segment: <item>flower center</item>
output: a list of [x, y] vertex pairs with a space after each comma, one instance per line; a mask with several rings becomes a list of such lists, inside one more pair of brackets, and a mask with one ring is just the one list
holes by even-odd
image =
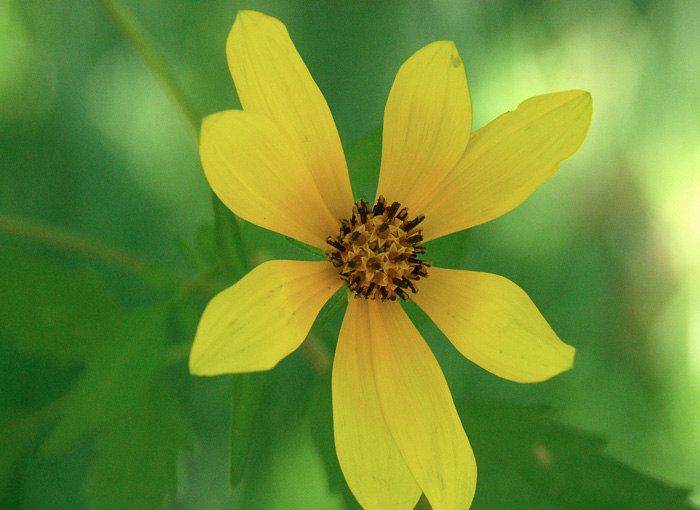
[[409, 298], [407, 290], [416, 293], [415, 283], [422, 277], [427, 277], [427, 268], [431, 266], [430, 262], [418, 259], [418, 255], [426, 253], [426, 248], [419, 246], [423, 239], [422, 230], [415, 228], [425, 219], [423, 214], [409, 221], [407, 208], [402, 208], [397, 201], [388, 206], [385, 198], [380, 196], [373, 208], [366, 202], [359, 199], [353, 207], [351, 219], [340, 220], [341, 227], [338, 237], [328, 237], [327, 242], [332, 248], [326, 252], [329, 261], [340, 270], [339, 276], [346, 282], [348, 289], [354, 292], [356, 298], [388, 300], [396, 300], [397, 296], [407, 302]]

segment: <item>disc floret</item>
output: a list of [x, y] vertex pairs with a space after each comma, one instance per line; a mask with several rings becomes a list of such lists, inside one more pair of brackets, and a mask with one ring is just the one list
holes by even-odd
[[405, 301], [409, 299], [408, 291], [417, 292], [415, 283], [422, 277], [427, 277], [427, 269], [431, 266], [430, 262], [417, 258], [426, 252], [426, 248], [419, 245], [423, 241], [422, 230], [416, 227], [425, 219], [424, 214], [408, 220], [408, 209], [395, 202], [388, 206], [385, 198], [380, 195], [374, 207], [360, 199], [354, 204], [351, 217], [340, 221], [340, 231], [337, 237], [328, 237], [327, 242], [332, 248], [326, 252], [328, 259], [334, 266], [339, 268], [339, 276], [346, 282], [348, 289], [354, 292], [356, 298], [387, 300], [395, 301], [399, 297]]

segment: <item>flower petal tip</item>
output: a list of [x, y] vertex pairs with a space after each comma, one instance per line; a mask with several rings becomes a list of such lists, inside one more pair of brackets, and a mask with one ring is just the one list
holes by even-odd
[[275, 19], [260, 12], [251, 10], [240, 10], [237, 14], [234, 24], [239, 23], [246, 23], [257, 24], [266, 19]]
[[519, 382], [530, 383], [544, 382], [573, 369], [576, 350], [573, 346], [567, 344], [560, 340], [559, 343], [559, 350], [560, 358], [558, 363], [551, 361], [548, 367], [539, 372], [539, 376], [536, 376], [531, 379], [521, 381]]
[[578, 89], [571, 90], [557, 93], [561, 98], [561, 106], [568, 104], [580, 112], [582, 117], [587, 116], [589, 123], [592, 116], [592, 96], [590, 92]]
[[447, 61], [451, 62], [453, 67], [459, 67], [463, 66], [463, 63], [456, 46], [455, 42], [450, 40], [440, 40], [432, 43], [423, 48], [420, 52], [428, 52], [432, 50], [434, 54], [434, 58], [443, 58]]

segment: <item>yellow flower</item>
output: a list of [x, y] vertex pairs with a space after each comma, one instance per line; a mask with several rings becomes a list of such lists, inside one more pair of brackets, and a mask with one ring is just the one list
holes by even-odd
[[240, 11], [226, 44], [229, 67], [244, 111], [221, 111], [203, 120], [200, 149], [203, 169], [215, 193], [236, 214], [250, 222], [327, 251], [328, 261], [270, 261], [259, 265], [237, 283], [213, 298], [202, 315], [190, 357], [190, 371], [200, 376], [270, 369], [302, 344], [323, 304], [345, 283], [352, 294], [339, 335], [332, 375], [334, 430], [338, 458], [350, 488], [365, 509], [412, 509], [423, 492], [435, 510], [466, 509], [471, 505], [476, 483], [476, 463], [442, 373], [431, 351], [396, 299], [413, 299], [463, 355], [494, 374], [520, 383], [545, 380], [573, 366], [574, 349], [560, 340], [522, 289], [507, 279], [492, 274], [430, 267], [421, 243], [489, 221], [515, 208], [558, 169], [559, 163], [576, 152], [587, 134], [592, 110], [590, 94], [579, 90], [536, 96], [471, 134], [471, 106], [464, 66], [453, 43], [439, 40], [418, 51], [400, 68], [385, 108], [381, 167], [376, 204], [354, 203], [342, 147], [330, 110], [280, 21], [257, 12]]

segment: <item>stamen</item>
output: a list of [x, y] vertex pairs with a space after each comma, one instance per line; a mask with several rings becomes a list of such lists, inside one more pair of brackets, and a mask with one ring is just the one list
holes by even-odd
[[417, 217], [411, 221], [402, 226], [402, 229], [407, 232], [409, 232], [419, 224], [425, 219], [425, 216], [421, 214]]
[[385, 198], [381, 195], [373, 206], [362, 200], [356, 200], [350, 218], [340, 220], [339, 234], [336, 238], [330, 237], [326, 241], [332, 249], [326, 252], [328, 259], [334, 267], [339, 267], [339, 277], [345, 281], [348, 288], [358, 298], [395, 301], [400, 298], [405, 301], [409, 300], [408, 289], [412, 293], [418, 293], [420, 277], [427, 277], [427, 268], [431, 266], [430, 262], [419, 259], [418, 256], [426, 253], [426, 249], [419, 245], [423, 238], [421, 229], [415, 228], [426, 218], [422, 214], [412, 219], [408, 219], [408, 209], [395, 202], [388, 206]]
[[414, 285], [404, 276], [403, 279], [404, 283], [405, 283], [406, 287], [411, 289], [412, 293], [417, 293], [417, 291]]
[[393, 253], [389, 255], [389, 260], [395, 264], [397, 264], [408, 259], [409, 255], [407, 253], [403, 253], [397, 254]]
[[386, 210], [385, 215], [386, 219], [389, 220], [393, 219], [400, 206], [399, 202], [393, 202], [391, 206]]
[[346, 249], [340, 242], [335, 240], [329, 236], [326, 241], [327, 243], [328, 244], [332, 246], [341, 252], [344, 252]]
[[378, 216], [384, 213], [385, 207], [386, 202], [384, 198], [380, 196], [375, 205], [373, 209], [373, 214], [374, 216]]
[[357, 203], [356, 207], [361, 219], [361, 224], [365, 224], [367, 219], [367, 215], [369, 211], [368, 206], [368, 204], [361, 200], [358, 200]]
[[406, 242], [410, 243], [411, 244], [417, 244], [423, 240], [423, 235], [419, 232], [417, 232], [413, 234], [406, 238]]
[[379, 270], [382, 268], [382, 264], [380, 260], [378, 258], [374, 257], [367, 261], [366, 265], [368, 269]]
[[408, 294], [402, 289], [401, 288], [397, 288], [396, 287], [395, 292], [404, 302], [408, 302], [409, 298]]
[[423, 266], [418, 266], [413, 269], [412, 273], [418, 276], [423, 277], [428, 277], [427, 272]]
[[402, 279], [397, 278], [393, 278], [392, 281], [393, 283], [399, 287], [404, 288], [408, 288], [407, 284], [406, 286], [407, 281], [405, 281]]

